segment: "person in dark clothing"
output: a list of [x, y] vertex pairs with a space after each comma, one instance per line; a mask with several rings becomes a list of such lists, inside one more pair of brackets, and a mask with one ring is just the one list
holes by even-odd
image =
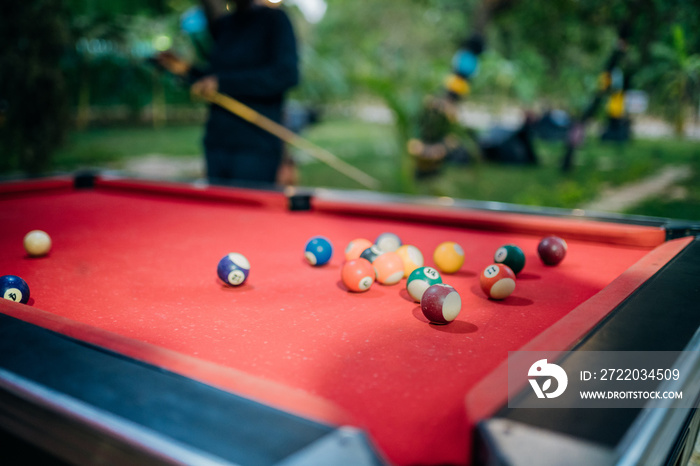
[[[211, 93], [220, 92], [230, 96], [276, 122], [282, 123], [282, 110], [286, 92], [297, 84], [299, 79], [296, 40], [291, 22], [283, 10], [258, 5], [252, 0], [236, 0], [234, 13], [229, 14], [212, 0], [206, 0], [204, 5], [214, 43], [206, 70], [192, 67], [170, 53], [162, 53], [157, 60], [171, 72], [186, 76], [192, 81], [191, 92], [195, 95], [205, 96]], [[209, 182], [217, 184], [236, 182], [274, 183], [283, 155], [283, 142], [276, 137], [216, 105], [211, 104], [203, 141]]]

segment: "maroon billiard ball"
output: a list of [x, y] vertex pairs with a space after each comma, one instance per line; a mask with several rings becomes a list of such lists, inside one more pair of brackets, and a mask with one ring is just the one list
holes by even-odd
[[561, 238], [554, 236], [549, 236], [542, 239], [539, 244], [537, 249], [539, 257], [545, 265], [554, 266], [560, 263], [565, 257], [567, 250], [567, 243]]
[[421, 299], [421, 309], [426, 318], [432, 323], [437, 324], [447, 324], [453, 321], [458, 315], [461, 309], [461, 297], [458, 293], [452, 286], [444, 284], [435, 284], [426, 289]]

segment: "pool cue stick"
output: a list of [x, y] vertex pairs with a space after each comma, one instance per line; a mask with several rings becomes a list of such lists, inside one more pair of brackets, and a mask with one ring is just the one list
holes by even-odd
[[218, 92], [200, 96], [210, 102], [218, 105], [260, 128], [278, 137], [283, 141], [303, 150], [315, 158], [341, 173], [353, 179], [367, 188], [376, 189], [380, 188], [380, 182], [366, 173], [351, 165], [324, 149], [299, 136], [295, 133], [229, 96]]

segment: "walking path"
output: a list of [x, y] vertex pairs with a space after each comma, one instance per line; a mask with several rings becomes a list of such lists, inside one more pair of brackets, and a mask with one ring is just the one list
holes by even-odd
[[675, 185], [691, 175], [690, 167], [686, 166], [666, 166], [658, 174], [618, 188], [605, 190], [598, 198], [583, 206], [581, 208], [585, 210], [611, 212], [622, 212], [630, 208], [651, 197], [658, 197], [666, 192]]

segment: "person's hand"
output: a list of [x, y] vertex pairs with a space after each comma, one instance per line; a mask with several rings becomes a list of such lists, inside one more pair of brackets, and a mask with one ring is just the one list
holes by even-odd
[[160, 53], [155, 57], [156, 62], [165, 69], [174, 74], [179, 76], [183, 76], [188, 73], [190, 68], [190, 64], [180, 58], [168, 50]]
[[212, 95], [218, 91], [218, 80], [216, 76], [210, 75], [211, 76], [206, 76], [195, 82], [191, 87], [191, 93], [196, 96], [201, 97], [206, 97]]

